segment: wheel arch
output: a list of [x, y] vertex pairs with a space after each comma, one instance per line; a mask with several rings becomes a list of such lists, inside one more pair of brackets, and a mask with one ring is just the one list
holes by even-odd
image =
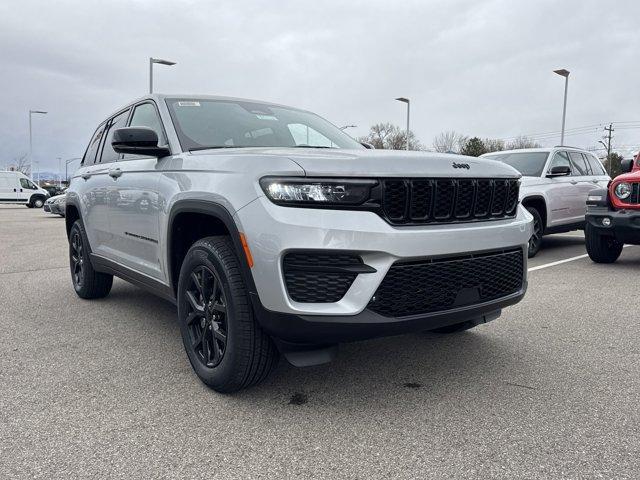
[[534, 207], [539, 212], [542, 219], [543, 227], [543, 232], [547, 227], [548, 214], [547, 209], [547, 203], [545, 199], [542, 195], [531, 195], [524, 198], [520, 203], [525, 207]]
[[172, 290], [177, 297], [177, 287], [181, 264], [189, 248], [199, 239], [214, 235], [227, 235], [231, 240], [240, 263], [242, 276], [250, 293], [256, 291], [254, 282], [242, 243], [239, 230], [230, 212], [221, 204], [207, 200], [185, 199], [177, 202], [173, 205], [168, 216], [166, 242], [166, 255], [168, 272], [167, 276]]
[[73, 225], [77, 220], [81, 218], [80, 211], [77, 205], [68, 201], [67, 202], [65, 208], [65, 224], [66, 228], [67, 238], [69, 238], [70, 232]]

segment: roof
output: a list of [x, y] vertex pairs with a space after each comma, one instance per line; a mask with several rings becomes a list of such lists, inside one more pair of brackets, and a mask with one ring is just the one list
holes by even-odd
[[495, 154], [516, 153], [538, 152], [543, 153], [548, 153], [552, 151], [560, 149], [564, 150], [577, 151], [591, 153], [586, 150], [575, 147], [563, 146], [555, 146], [553, 147], [527, 148], [523, 149], [518, 149], [506, 150], [491, 152], [482, 155], [482, 156]]

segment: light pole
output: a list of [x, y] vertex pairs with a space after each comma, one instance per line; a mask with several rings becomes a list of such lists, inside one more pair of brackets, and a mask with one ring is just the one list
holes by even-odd
[[170, 66], [174, 65], [177, 63], [171, 61], [162, 59], [158, 59], [151, 57], [149, 59], [149, 93], [153, 93], [153, 64], [160, 64]]
[[558, 70], [554, 70], [554, 74], [555, 73], [565, 78], [564, 101], [563, 107], [561, 139], [560, 145], [563, 146], [564, 144], [565, 129], [566, 111], [567, 103], [568, 81], [569, 76], [570, 72], [565, 69], [560, 69]]
[[68, 166], [71, 162], [82, 159], [80, 158], [82, 157], [75, 157], [65, 160], [65, 180], [67, 184], [68, 182]]
[[30, 169], [29, 173], [32, 181], [33, 179], [33, 166], [32, 143], [32, 114], [47, 114], [47, 111], [29, 110], [29, 151]]
[[401, 102], [406, 103], [407, 107], [407, 111], [406, 132], [406, 149], [408, 152], [409, 148], [409, 142], [410, 120], [410, 101], [408, 98], [402, 97], [401, 97], [394, 99]]

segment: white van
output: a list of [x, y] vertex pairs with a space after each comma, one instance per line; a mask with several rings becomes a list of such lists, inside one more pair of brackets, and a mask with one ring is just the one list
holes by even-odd
[[0, 204], [23, 204], [30, 208], [42, 208], [45, 201], [49, 196], [47, 191], [40, 188], [22, 173], [13, 171], [0, 171]]

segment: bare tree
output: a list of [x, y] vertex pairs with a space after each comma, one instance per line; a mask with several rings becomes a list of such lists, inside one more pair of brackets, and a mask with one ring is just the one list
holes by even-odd
[[497, 151], [501, 151], [505, 149], [505, 142], [499, 139], [495, 139], [485, 138], [483, 142], [485, 149], [485, 153], [495, 152]]
[[[370, 129], [368, 136], [358, 138], [358, 141], [372, 144], [377, 149], [383, 149], [404, 150], [406, 147], [406, 131], [397, 126], [387, 122], [373, 125]], [[412, 131], [409, 131], [409, 150], [423, 150], [423, 147], [417, 139]]]
[[542, 146], [531, 138], [521, 135], [512, 140], [506, 144], [506, 149], [509, 150], [521, 149], [530, 148], [538, 148]]
[[13, 158], [13, 163], [9, 167], [10, 170], [17, 171], [22, 173], [28, 176], [30, 175], [30, 163], [28, 160], [28, 154], [22, 154]]
[[435, 151], [443, 153], [459, 153], [466, 144], [469, 138], [454, 131], [445, 131], [436, 136], [433, 141], [433, 146]]

